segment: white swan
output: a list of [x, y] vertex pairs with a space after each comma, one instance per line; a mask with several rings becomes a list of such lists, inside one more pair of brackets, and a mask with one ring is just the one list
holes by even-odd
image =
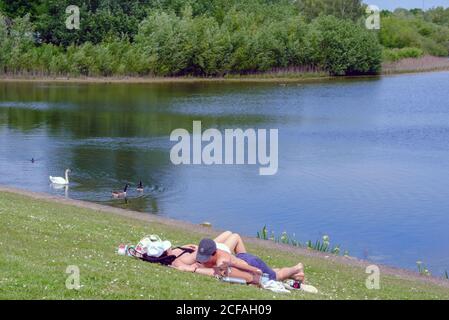
[[50, 176], [49, 178], [50, 180], [53, 184], [62, 185], [68, 185], [69, 183], [69, 179], [68, 175], [71, 171], [70, 169], [66, 169], [65, 174], [65, 179], [61, 177], [54, 177]]

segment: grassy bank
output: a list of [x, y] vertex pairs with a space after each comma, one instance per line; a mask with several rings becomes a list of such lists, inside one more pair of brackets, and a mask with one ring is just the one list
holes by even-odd
[[[308, 281], [320, 289], [320, 294], [312, 295], [296, 292], [289, 295], [276, 294], [253, 287], [220, 283], [213, 278], [182, 272], [117, 255], [115, 251], [118, 243], [136, 243], [143, 235], [155, 233], [171, 240], [176, 245], [196, 242], [212, 231], [189, 226], [159, 219], [148, 221], [121, 216], [110, 212], [82, 208], [52, 200], [46, 200], [10, 193], [1, 192], [0, 199], [0, 299], [202, 299], [413, 299], [449, 299], [449, 287], [429, 282], [426, 278], [416, 278], [403, 275], [381, 275], [381, 290], [367, 290], [365, 286], [366, 275], [363, 268], [322, 256], [303, 255], [295, 251], [279, 250], [256, 241], [250, 241], [249, 250], [265, 259], [272, 266], [294, 265], [299, 261], [305, 262]], [[65, 282], [68, 275], [64, 272], [69, 265], [79, 266], [82, 286], [79, 291], [66, 289]]]

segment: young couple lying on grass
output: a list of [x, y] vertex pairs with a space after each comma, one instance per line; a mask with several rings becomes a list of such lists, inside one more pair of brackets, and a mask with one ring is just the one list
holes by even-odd
[[163, 249], [158, 252], [150, 253], [145, 254], [141, 259], [151, 262], [173, 267], [181, 271], [193, 272], [204, 275], [213, 276], [228, 276], [243, 279], [249, 284], [259, 284], [262, 274], [268, 274], [269, 280], [282, 281], [290, 279], [301, 282], [304, 282], [304, 267], [300, 262], [296, 266], [277, 269], [271, 269], [259, 258], [248, 253], [242, 240], [238, 234], [228, 231], [221, 234], [213, 240], [211, 239], [202, 239], [199, 246], [193, 245], [188, 245], [180, 247], [172, 248], [168, 241], [164, 241]]

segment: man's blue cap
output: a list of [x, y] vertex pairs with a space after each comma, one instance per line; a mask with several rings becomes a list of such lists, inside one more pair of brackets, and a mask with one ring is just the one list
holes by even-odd
[[199, 244], [196, 260], [197, 262], [204, 263], [208, 261], [214, 255], [217, 250], [217, 247], [215, 241], [211, 239], [202, 239]]

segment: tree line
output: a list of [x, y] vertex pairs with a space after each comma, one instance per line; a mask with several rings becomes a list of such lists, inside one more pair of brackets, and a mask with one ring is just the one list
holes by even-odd
[[418, 57], [427, 54], [435, 56], [448, 56], [449, 48], [449, 8], [436, 7], [425, 12], [420, 9], [404, 10], [406, 9], [398, 9], [393, 12], [386, 11], [382, 12], [382, 27], [379, 33], [379, 40], [384, 48], [384, 58], [388, 60], [398, 60], [402, 58], [413, 57]]
[[[445, 33], [449, 26], [445, 10], [420, 15], [412, 12], [383, 12], [382, 29], [378, 31], [367, 30], [364, 25], [365, 5], [359, 0], [122, 0], [0, 0], [0, 73], [7, 74], [61, 75], [86, 76], [219, 76], [269, 71], [275, 68], [288, 68], [306, 65], [336, 75], [363, 74], [379, 73], [383, 58], [395, 58], [394, 54], [410, 55], [415, 49], [414, 56], [427, 53], [447, 56], [448, 48]], [[77, 5], [80, 9], [80, 30], [68, 30], [65, 25], [66, 15], [65, 8], [70, 5]]]

